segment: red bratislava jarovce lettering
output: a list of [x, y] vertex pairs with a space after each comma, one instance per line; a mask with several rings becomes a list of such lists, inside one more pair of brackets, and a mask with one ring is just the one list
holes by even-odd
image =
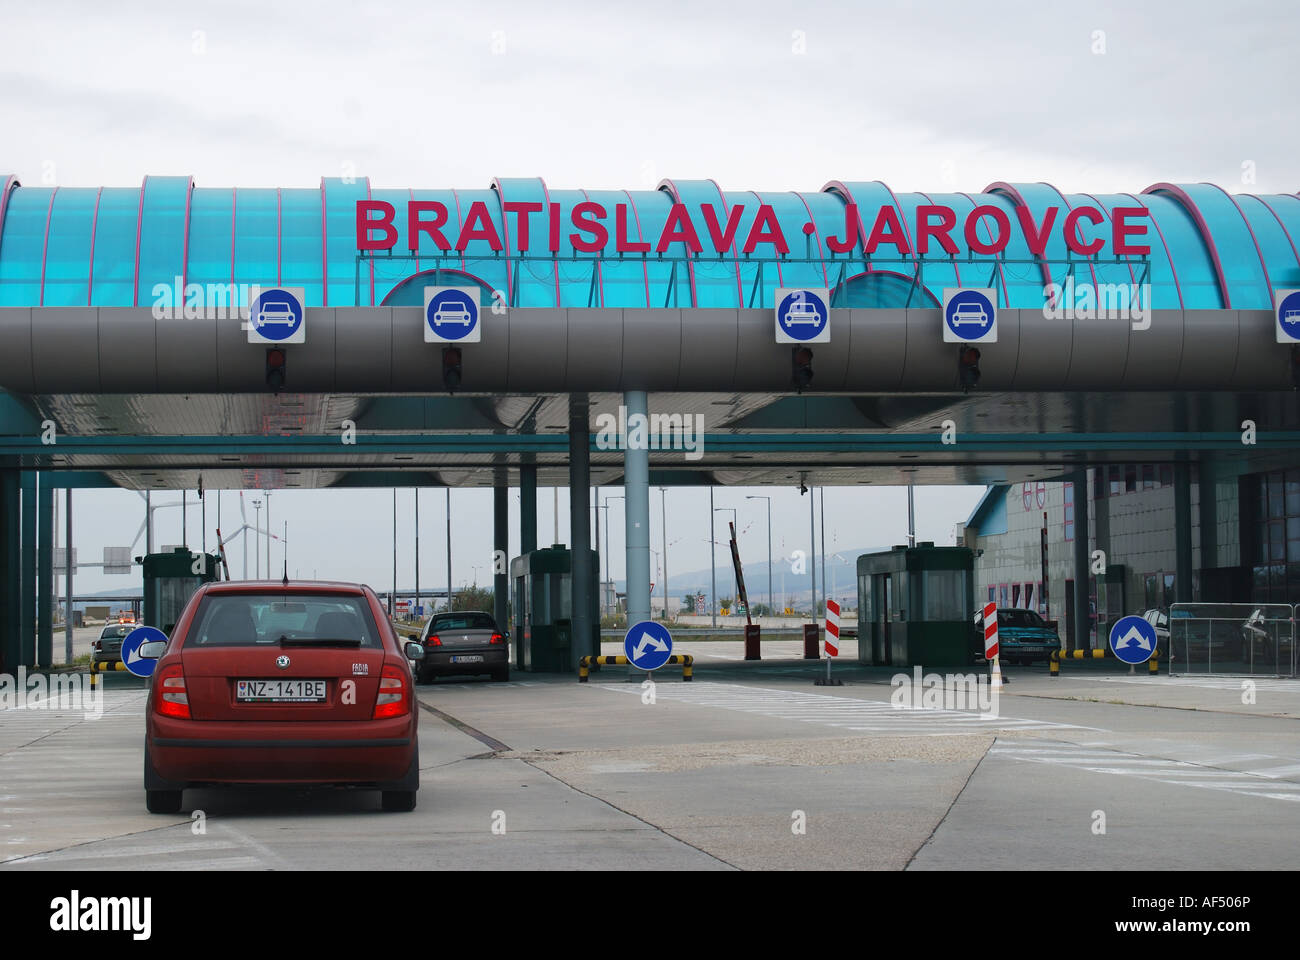
[[[513, 255], [555, 255], [572, 251], [609, 256], [673, 255], [681, 246], [694, 255], [758, 254], [789, 255], [791, 247], [772, 205], [760, 204], [749, 213], [743, 203], [727, 207], [673, 203], [657, 235], [643, 235], [634, 210], [621, 203], [611, 209], [594, 201], [579, 202], [566, 211], [561, 205], [530, 201], [502, 201], [500, 220], [483, 200], [471, 203], [455, 228], [446, 205], [438, 201], [414, 200], [407, 203], [403, 224], [407, 249], [466, 252], [473, 243]], [[1053, 205], [1036, 212], [1022, 205], [1012, 208], [1015, 224], [1005, 207], [991, 203], [977, 204], [961, 219], [952, 207], [919, 204], [909, 225], [894, 204], [864, 211], [855, 203], [846, 203], [842, 223], [804, 223], [801, 233], [815, 237], [814, 256], [823, 256], [822, 245], [833, 255], [911, 258], [937, 252], [958, 257], [963, 252], [954, 235], [964, 240], [964, 248], [979, 256], [1010, 256], [1013, 240], [1024, 242], [1024, 254], [1045, 259], [1051, 239], [1062, 239], [1071, 255], [1086, 257], [1104, 252], [1117, 256], [1145, 256], [1152, 248], [1139, 242], [1146, 237], [1148, 210], [1142, 206], [1114, 207], [1107, 213], [1091, 205], [1065, 209]], [[356, 203], [356, 249], [363, 251], [391, 250], [399, 246], [398, 208], [384, 200], [361, 200]]]

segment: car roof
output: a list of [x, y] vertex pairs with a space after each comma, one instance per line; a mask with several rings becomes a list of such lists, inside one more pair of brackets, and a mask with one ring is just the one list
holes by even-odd
[[367, 588], [362, 584], [338, 581], [262, 580], [233, 580], [209, 583], [203, 586], [203, 591], [210, 594], [246, 594], [305, 593], [363, 595]]

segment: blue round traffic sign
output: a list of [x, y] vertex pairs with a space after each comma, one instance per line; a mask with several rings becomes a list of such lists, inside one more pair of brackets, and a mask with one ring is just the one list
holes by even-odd
[[944, 311], [944, 320], [949, 330], [960, 339], [968, 341], [978, 341], [985, 337], [994, 327], [996, 312], [994, 305], [983, 292], [973, 289], [962, 289], [953, 294], [948, 301]]
[[157, 665], [157, 659], [147, 658], [139, 656], [139, 647], [145, 643], [157, 641], [167, 642], [168, 638], [161, 630], [150, 626], [139, 626], [130, 632], [123, 640], [121, 648], [122, 661], [128, 671], [140, 677], [148, 677], [152, 675]]
[[626, 633], [624, 643], [625, 654], [633, 667], [651, 672], [667, 663], [672, 653], [672, 639], [668, 629], [658, 622], [648, 620], [635, 623]]
[[266, 340], [284, 341], [294, 336], [302, 326], [303, 312], [297, 297], [283, 289], [275, 288], [259, 292], [249, 307], [249, 322], [258, 336]]
[[442, 340], [457, 341], [469, 336], [476, 328], [479, 321], [480, 307], [476, 299], [463, 291], [454, 289], [447, 289], [439, 292], [430, 298], [426, 308], [426, 322], [435, 335]]
[[1131, 664], [1140, 664], [1149, 660], [1155, 651], [1157, 640], [1155, 628], [1152, 624], [1143, 618], [1135, 615], [1121, 617], [1112, 627], [1109, 636], [1109, 644], [1114, 655], [1121, 661]]
[[1300, 341], [1300, 289], [1290, 293], [1277, 304], [1276, 321], [1283, 337], [1292, 340]]
[[828, 320], [827, 308], [821, 297], [806, 290], [794, 290], [784, 296], [777, 306], [777, 318], [783, 332], [797, 341], [810, 341], [817, 337], [825, 330]]

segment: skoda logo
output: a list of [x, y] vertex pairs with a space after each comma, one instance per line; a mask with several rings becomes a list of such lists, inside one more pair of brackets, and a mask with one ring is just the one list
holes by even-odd
[[276, 660], [276, 665], [281, 669], [287, 669], [290, 665], [290, 658], [286, 655], [281, 654]]

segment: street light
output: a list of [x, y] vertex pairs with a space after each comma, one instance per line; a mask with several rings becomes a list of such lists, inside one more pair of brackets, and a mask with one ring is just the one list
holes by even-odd
[[[260, 530], [260, 511], [262, 503], [261, 499], [253, 499], [251, 502], [255, 510], [255, 529]], [[255, 547], [254, 551], [255, 561], [255, 579], [260, 579], [260, 550]]]
[[[649, 552], [655, 557], [654, 576], [659, 577], [661, 569], [660, 559], [661, 555], [660, 552], [648, 547]], [[665, 619], [667, 615], [665, 605]]]
[[664, 620], [670, 620], [667, 563], [667, 548], [666, 509], [666, 488], [661, 486], [661, 527], [663, 554], [663, 581], [664, 603]]
[[[611, 525], [607, 511], [606, 518], [606, 581], [609, 585], [609, 589], [613, 594], [612, 581], [610, 580], [609, 559], [609, 530]], [[605, 502], [605, 508], [608, 512], [608, 505], [611, 500], [621, 500], [625, 501], [626, 497], [622, 495], [616, 495], [614, 496], [607, 496]], [[616, 596], [611, 598], [614, 602], [613, 607], [610, 612], [616, 612]]]
[[745, 499], [762, 499], [767, 501], [768, 564], [769, 582], [768, 602], [769, 610], [774, 613], [772, 558], [772, 535], [770, 506], [771, 502], [771, 496], [747, 495]]

